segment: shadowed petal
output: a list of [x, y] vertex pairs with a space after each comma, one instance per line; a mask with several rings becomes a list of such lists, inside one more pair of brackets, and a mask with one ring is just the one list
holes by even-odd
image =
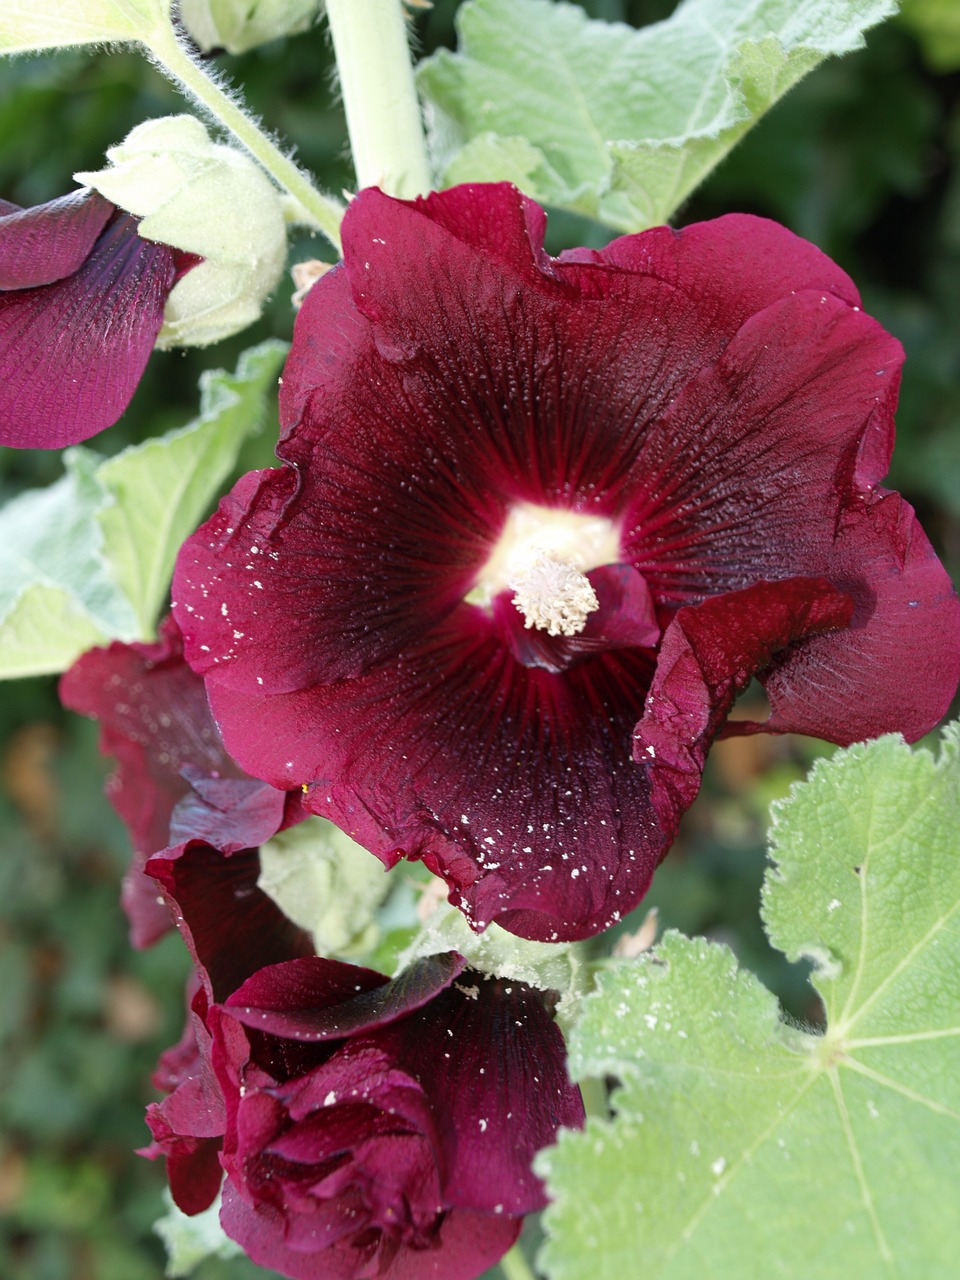
[[227, 856], [200, 841], [190, 841], [167, 850], [148, 861], [146, 870], [162, 887], [211, 1000], [223, 1000], [260, 967], [313, 953], [311, 937], [292, 923], [257, 885], [260, 867], [258, 851], [250, 849]]
[[111, 217], [81, 265], [74, 272], [50, 284], [0, 292], [0, 443], [17, 448], [56, 448], [85, 440], [116, 421], [127, 407], [151, 353], [160, 328], [166, 299], [178, 275], [177, 251], [139, 237], [136, 219], [118, 211]]
[[36, 207], [24, 209], [11, 205], [0, 211], [0, 291], [17, 290], [48, 284], [73, 274], [83, 265], [108, 221], [115, 212], [115, 206], [91, 189], [81, 189]]
[[225, 1002], [232, 1016], [247, 1026], [272, 1035], [307, 1041], [341, 1039], [374, 1026], [384, 1026], [425, 1004], [446, 988], [463, 969], [465, 961], [455, 953], [445, 953], [419, 960], [390, 981], [371, 970], [318, 957], [309, 957], [257, 972]]
[[[579, 1091], [569, 1083], [563, 1038], [544, 1005], [542, 994], [518, 982], [494, 978], [467, 970], [453, 986], [430, 1003], [419, 1016], [399, 1021], [376, 1039], [421, 1084], [439, 1117], [448, 1119], [439, 1128], [446, 1159], [448, 1193], [453, 1203], [489, 1213], [524, 1214], [544, 1207], [546, 1199], [540, 1182], [530, 1165], [536, 1152], [554, 1140], [558, 1126], [581, 1128], [585, 1117]], [[433, 1042], [435, 1053], [423, 1053], [423, 1044]]]
[[651, 781], [651, 802], [665, 830], [675, 830], [680, 817], [698, 793], [706, 753], [737, 696], [754, 676], [770, 667], [775, 655], [794, 646], [801, 650], [810, 637], [848, 627], [854, 602], [827, 581], [797, 578], [774, 583], [763, 583], [681, 609], [665, 633], [645, 711], [634, 734], [634, 755]]
[[383, 1267], [371, 1272], [367, 1268], [371, 1255], [350, 1238], [318, 1253], [292, 1249], [283, 1242], [283, 1221], [278, 1211], [265, 1203], [253, 1207], [244, 1202], [229, 1183], [224, 1192], [221, 1220], [227, 1234], [239, 1243], [253, 1260], [295, 1280], [353, 1280], [366, 1274], [376, 1276], [377, 1280], [473, 1280], [498, 1261], [519, 1236], [522, 1219], [498, 1218], [456, 1209], [445, 1214], [430, 1245], [422, 1250], [400, 1250]]

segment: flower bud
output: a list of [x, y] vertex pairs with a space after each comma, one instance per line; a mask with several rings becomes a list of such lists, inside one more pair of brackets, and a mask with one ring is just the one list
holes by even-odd
[[140, 218], [139, 235], [198, 256], [202, 261], [176, 284], [167, 301], [157, 346], [204, 346], [241, 330], [259, 318], [263, 302], [280, 278], [286, 259], [286, 229], [281, 195], [256, 163], [243, 152], [210, 139], [203, 125], [189, 114], [150, 120], [136, 127], [122, 144], [107, 150], [108, 168], [79, 175], [77, 180], [93, 187], [109, 200]]
[[222, 48], [232, 54], [241, 53], [255, 46], [283, 36], [307, 30], [314, 20], [319, 8], [319, 0], [256, 0], [251, 5], [250, 0], [180, 0], [180, 17], [193, 39], [204, 52]]

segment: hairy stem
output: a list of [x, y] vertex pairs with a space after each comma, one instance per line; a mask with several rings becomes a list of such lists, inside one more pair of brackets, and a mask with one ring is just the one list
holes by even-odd
[[287, 156], [225, 88], [212, 79], [202, 67], [197, 64], [179, 41], [172, 27], [164, 26], [152, 32], [147, 50], [160, 69], [237, 139], [272, 177], [295, 201], [304, 221], [323, 233], [339, 253], [340, 249], [340, 223], [343, 211], [339, 202], [319, 191], [309, 176]]
[[352, 154], [359, 187], [376, 185], [389, 194], [407, 198], [429, 191], [431, 182], [401, 0], [325, 0], [344, 103]]

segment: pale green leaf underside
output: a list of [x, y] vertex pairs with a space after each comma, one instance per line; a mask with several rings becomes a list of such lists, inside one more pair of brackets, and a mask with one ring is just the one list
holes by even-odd
[[773, 996], [721, 946], [670, 933], [647, 959], [607, 970], [571, 1040], [571, 1068], [576, 1077], [612, 1075], [622, 1080], [611, 1123], [592, 1121], [584, 1135], [569, 1134], [539, 1159], [556, 1201], [546, 1215], [550, 1237], [543, 1258], [551, 1280], [615, 1280], [641, 1274], [650, 1280], [850, 1280], [953, 1280], [960, 1235], [960, 887], [960, 733], [952, 726], [939, 760], [892, 737], [851, 749], [821, 763], [778, 809], [773, 844], [778, 867], [768, 875], [763, 908], [773, 941], [792, 955], [813, 955], [829, 1019], [824, 1037], [785, 1026]]
[[390, 891], [393, 883], [382, 862], [326, 819], [313, 816], [273, 837], [260, 848], [260, 870], [258, 885], [294, 923], [311, 932], [317, 954], [353, 959], [361, 957], [378, 942], [377, 909]]
[[458, 12], [459, 48], [456, 54], [442, 50], [420, 65], [419, 86], [427, 102], [433, 154], [443, 183], [510, 179], [541, 201], [592, 215], [629, 232], [665, 222], [730, 148], [780, 96], [823, 59], [861, 46], [863, 31], [895, 12], [895, 0], [685, 0], [670, 19], [639, 30], [622, 25], [589, 20], [581, 8], [551, 0], [469, 0]]
[[26, 492], [4, 506], [0, 517], [0, 679], [64, 671], [87, 648], [114, 640], [150, 639], [167, 593], [177, 549], [201, 518], [236, 461], [242, 442], [262, 420], [266, 393], [274, 383], [286, 350], [285, 344], [272, 341], [244, 353], [235, 375], [211, 371], [202, 376], [201, 415], [190, 425], [104, 460], [87, 448], [65, 451], [66, 476], [46, 489]]
[[162, 1239], [168, 1254], [165, 1275], [171, 1279], [190, 1276], [204, 1259], [210, 1257], [229, 1259], [241, 1256], [243, 1252], [240, 1246], [226, 1236], [220, 1224], [220, 1197], [207, 1209], [193, 1216], [185, 1215], [175, 1204], [166, 1189], [163, 1196], [168, 1212], [154, 1223], [154, 1230]]
[[267, 392], [274, 386], [288, 346], [280, 341], [268, 341], [244, 353], [234, 375], [218, 370], [202, 374], [200, 416], [188, 426], [130, 449], [103, 464], [98, 474], [116, 501], [99, 515], [106, 551], [119, 586], [133, 604], [142, 633], [151, 635], [168, 589], [177, 552], [184, 539], [192, 533], [235, 464], [242, 442], [262, 423]]
[[0, 10], [0, 53], [14, 53], [92, 43], [145, 41], [160, 22], [165, 21], [170, 8], [170, 0], [3, 0]]

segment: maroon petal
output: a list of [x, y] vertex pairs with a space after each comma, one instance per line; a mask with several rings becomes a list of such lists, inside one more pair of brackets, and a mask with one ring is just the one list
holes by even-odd
[[52, 283], [0, 293], [0, 444], [21, 448], [55, 448], [85, 440], [116, 421], [126, 408], [141, 377], [160, 328], [166, 299], [179, 273], [175, 250], [139, 237], [136, 219], [118, 212], [111, 217], [81, 265], [73, 273]]
[[376, 1042], [421, 1084], [434, 1109], [446, 1160], [446, 1194], [452, 1204], [490, 1213], [523, 1214], [545, 1207], [544, 1189], [530, 1167], [535, 1153], [555, 1140], [558, 1126], [581, 1128], [585, 1118], [579, 1090], [568, 1080], [564, 1039], [546, 1009], [542, 994], [520, 983], [469, 971], [417, 1014], [377, 1033]]
[[257, 885], [260, 867], [258, 851], [250, 849], [226, 857], [216, 849], [195, 840], [167, 850], [149, 860], [146, 871], [160, 884], [173, 909], [177, 923], [212, 1000], [224, 1000], [260, 967], [311, 954], [314, 949], [309, 934], [295, 926]]
[[390, 982], [375, 971], [319, 957], [309, 957], [258, 971], [225, 1002], [232, 1016], [249, 1027], [276, 1036], [308, 1041], [338, 1039], [354, 1035], [375, 1026], [383, 1026], [425, 1005], [451, 984], [464, 967], [463, 958], [451, 952], [420, 959]]
[[225, 854], [260, 846], [290, 824], [290, 800], [299, 801], [299, 795], [292, 796], [251, 778], [224, 778], [207, 776], [192, 766], [184, 766], [183, 775], [192, 787], [171, 814], [170, 838], [173, 843], [192, 839], [206, 842]]
[[651, 780], [651, 802], [665, 831], [675, 831], [680, 816], [690, 805], [698, 792], [706, 753], [737, 696], [755, 675], [768, 669], [777, 654], [795, 645], [799, 651], [811, 637], [847, 627], [853, 613], [853, 601], [827, 581], [797, 578], [775, 583], [763, 583], [681, 609], [665, 633], [644, 715], [634, 734], [634, 755]]
[[240, 771], [226, 753], [209, 710], [203, 684], [184, 662], [179, 631], [171, 618], [162, 623], [157, 643], [127, 645], [118, 642], [86, 652], [61, 678], [59, 692], [64, 706], [100, 721], [100, 751], [117, 759], [117, 767], [107, 783], [107, 796], [127, 826], [136, 857], [124, 880], [123, 904], [131, 923], [131, 941], [138, 947], [148, 946], [171, 927], [170, 911], [158, 897], [156, 882], [142, 873], [145, 860], [171, 843], [170, 824], [174, 808], [192, 789], [182, 770], [189, 765], [207, 775], [238, 776]]
[[165, 1158], [167, 1176], [173, 1201], [184, 1214], [193, 1215], [208, 1209], [216, 1198], [223, 1180], [223, 1171], [219, 1159], [221, 1143], [219, 1138], [199, 1138], [179, 1134], [166, 1123], [161, 1104], [150, 1104], [147, 1109], [147, 1122], [155, 1141], [149, 1146], [137, 1152], [149, 1159]]
[[204, 1021], [207, 1008], [206, 995], [193, 975], [188, 983], [189, 1003], [184, 1033], [179, 1043], [162, 1055], [153, 1079], [155, 1085], [170, 1096], [147, 1107], [146, 1119], [154, 1141], [138, 1153], [152, 1159], [164, 1157], [172, 1196], [183, 1212], [193, 1214], [208, 1208], [217, 1195], [224, 1175], [218, 1157], [226, 1121], [224, 1101], [212, 1069], [210, 1036]]
[[341, 686], [319, 687], [304, 693], [260, 699], [211, 684], [212, 704], [243, 761], [256, 761], [268, 778], [287, 786], [311, 780], [306, 807], [331, 819], [390, 866], [402, 855], [423, 860], [454, 887], [454, 897], [479, 929], [494, 920], [523, 936], [556, 941], [590, 935], [631, 910], [645, 891], [666, 846], [649, 804], [646, 778], [629, 762], [629, 745], [649, 681], [653, 659], [643, 651], [603, 653], [579, 663], [561, 680], [547, 671], [520, 666], [488, 628], [486, 634], [468, 617], [396, 668], [352, 683], [348, 702]]
[[0, 210], [0, 291], [18, 290], [48, 284], [73, 274], [83, 265], [108, 221], [115, 212], [115, 206], [91, 189], [81, 189], [41, 205], [25, 209], [11, 204]]
[[237, 1242], [254, 1262], [297, 1280], [359, 1280], [365, 1276], [376, 1276], [378, 1280], [473, 1280], [496, 1263], [518, 1237], [522, 1223], [519, 1219], [497, 1218], [457, 1210], [446, 1213], [429, 1248], [400, 1250], [383, 1267], [370, 1271], [370, 1252], [349, 1239], [321, 1251], [295, 1250], [284, 1243], [284, 1222], [276, 1209], [266, 1204], [248, 1205], [228, 1181], [224, 1190], [221, 1222], [226, 1234]]
[[897, 494], [878, 489], [840, 528], [829, 562], [829, 577], [854, 600], [855, 608], [850, 627], [841, 634], [825, 634], [787, 653], [762, 677], [772, 708], [767, 722], [731, 721], [728, 732], [792, 732], [814, 735], [842, 745], [896, 731], [915, 742], [945, 715], [960, 677], [960, 605], [954, 588], [909, 505]]

